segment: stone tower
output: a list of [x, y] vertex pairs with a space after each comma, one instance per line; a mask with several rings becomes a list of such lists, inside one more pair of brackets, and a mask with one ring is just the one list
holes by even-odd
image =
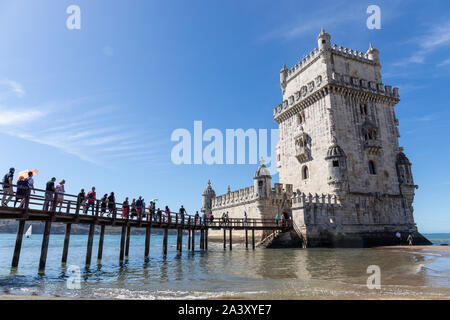
[[211, 181], [208, 181], [208, 185], [207, 186], [202, 194], [202, 205], [201, 212], [205, 213], [208, 215], [211, 213], [212, 209], [212, 199], [216, 197], [216, 196], [215, 192], [211, 186]]
[[418, 231], [414, 222], [412, 204], [416, 187], [413, 181], [410, 163], [398, 143], [399, 132], [394, 107], [399, 101], [398, 89], [382, 83], [379, 51], [370, 44], [368, 51], [364, 52], [331, 45], [331, 36], [322, 29], [317, 39], [319, 45], [290, 70], [284, 64], [279, 74], [283, 102], [273, 110], [274, 119], [279, 125], [280, 138], [277, 148], [277, 168], [281, 184], [293, 184], [294, 194], [291, 212], [306, 243], [320, 245], [343, 239], [361, 241], [366, 245], [379, 242], [386, 243], [388, 238], [397, 231], [408, 233]]

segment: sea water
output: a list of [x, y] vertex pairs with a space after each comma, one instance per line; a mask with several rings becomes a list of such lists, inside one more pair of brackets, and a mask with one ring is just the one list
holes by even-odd
[[[152, 235], [149, 261], [144, 260], [145, 236], [131, 236], [129, 259], [124, 264], [119, 263], [120, 236], [107, 235], [104, 240], [103, 259], [100, 266], [96, 263], [98, 236], [95, 236], [92, 257], [92, 265], [88, 270], [84, 266], [87, 243], [87, 235], [71, 235], [67, 265], [61, 266], [61, 259], [64, 235], [51, 235], [45, 274], [38, 276], [38, 268], [42, 235], [33, 235], [30, 240], [24, 237], [18, 270], [12, 272], [10, 267], [15, 243], [15, 235], [1, 234], [0, 239], [0, 295], [18, 295], [97, 299], [243, 299], [320, 299], [439, 298], [450, 299], [450, 251], [419, 249], [415, 250], [370, 248], [366, 249], [246, 249], [243, 244], [235, 244], [232, 251], [223, 249], [223, 244], [209, 242], [208, 251], [199, 251], [197, 237], [195, 253], [187, 250], [187, 236], [184, 237], [183, 251], [180, 255], [176, 250], [176, 236], [169, 236], [169, 246], [166, 258], [162, 253], [162, 235]], [[369, 289], [367, 282], [372, 273], [368, 266], [378, 266], [380, 271], [380, 289]], [[440, 244], [449, 242], [450, 234], [425, 235]], [[72, 269], [79, 272], [71, 273]]]

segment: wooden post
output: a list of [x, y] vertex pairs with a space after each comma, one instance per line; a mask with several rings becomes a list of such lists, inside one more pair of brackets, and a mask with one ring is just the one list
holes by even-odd
[[188, 251], [190, 250], [191, 246], [191, 231], [192, 230], [188, 229]]
[[200, 250], [203, 250], [203, 229], [200, 229], [200, 242], [199, 244]]
[[20, 255], [23, 237], [24, 230], [25, 224], [25, 220], [20, 220], [19, 223], [16, 237], [16, 241], [13, 258], [12, 263], [12, 268], [17, 268], [18, 266]]
[[248, 230], [246, 227], [245, 232], [245, 237], [246, 249], [248, 249]]
[[230, 252], [232, 249], [232, 228], [230, 228], [229, 233], [229, 239], [230, 237], [229, 242]]
[[207, 252], [208, 248], [208, 229], [206, 229], [205, 232], [205, 237], [204, 235], [205, 239], [204, 239], [205, 241], [205, 249]]
[[45, 268], [47, 255], [49, 242], [51, 226], [52, 223], [50, 219], [49, 221], [45, 221], [44, 231], [41, 249], [41, 253], [40, 257], [39, 268], [38, 273], [42, 274], [45, 272]]
[[85, 267], [88, 268], [90, 267], [91, 261], [92, 252], [93, 240], [95, 228], [95, 224], [90, 224], [89, 229], [88, 240], [87, 244], [86, 259]]
[[253, 228], [252, 231], [252, 249], [255, 250], [255, 232]]
[[192, 228], [192, 234], [191, 241], [192, 241], [191, 245], [191, 249], [194, 253], [195, 249], [195, 225], [193, 230]]
[[130, 225], [128, 225], [127, 228], [126, 242], [125, 251], [125, 260], [128, 260], [129, 254], [130, 239], [131, 229]]
[[101, 264], [103, 251], [104, 236], [105, 230], [105, 226], [103, 223], [101, 226], [99, 241], [98, 251], [97, 260], [97, 264]]
[[225, 251], [226, 249], [226, 230], [224, 227], [223, 234], [223, 247]]
[[168, 235], [168, 228], [166, 228], [164, 229], [163, 242], [163, 252], [164, 256], [167, 255], [167, 251]]
[[183, 242], [183, 231], [182, 227], [178, 230], [180, 230], [180, 240], [179, 249], [180, 253], [182, 252]]
[[124, 260], [124, 250], [125, 244], [126, 228], [126, 224], [122, 225], [121, 237], [120, 250], [120, 254], [119, 261], [122, 263]]
[[62, 258], [61, 262], [64, 266], [67, 262], [67, 259], [69, 246], [71, 229], [71, 223], [67, 223], [69, 224], [66, 224], [65, 236], [63, 248]]
[[144, 256], [145, 260], [148, 260], [150, 248], [150, 244], [151, 230], [151, 225], [150, 225], [146, 227], [145, 248], [145, 251]]

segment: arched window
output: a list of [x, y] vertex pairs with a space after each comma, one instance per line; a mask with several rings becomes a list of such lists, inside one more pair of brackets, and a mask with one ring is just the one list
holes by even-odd
[[368, 164], [369, 168], [369, 173], [372, 175], [376, 175], [376, 169], [374, 161], [370, 160]]
[[309, 171], [307, 166], [303, 166], [302, 171], [302, 179], [305, 180], [309, 178]]

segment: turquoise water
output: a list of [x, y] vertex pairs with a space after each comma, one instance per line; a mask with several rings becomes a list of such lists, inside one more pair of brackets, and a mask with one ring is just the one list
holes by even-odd
[[[129, 260], [124, 265], [119, 265], [119, 252], [120, 236], [105, 236], [102, 266], [96, 265], [98, 236], [95, 237], [92, 260], [94, 265], [88, 270], [83, 268], [87, 242], [87, 235], [73, 235], [71, 239], [67, 267], [60, 264], [64, 235], [51, 235], [45, 276], [37, 275], [42, 235], [33, 235], [31, 239], [24, 239], [19, 268], [15, 274], [11, 274], [10, 266], [16, 235], [4, 235], [0, 236], [0, 294], [30, 295], [101, 299], [181, 299], [214, 298], [316, 299], [341, 298], [450, 298], [450, 252], [437, 250], [367, 249], [268, 249], [246, 250], [242, 244], [236, 244], [232, 251], [224, 250], [221, 243], [210, 243], [208, 252], [198, 250], [199, 238], [196, 239], [197, 249], [194, 253], [188, 251], [185, 243], [182, 255], [177, 253], [175, 245], [176, 237], [170, 235], [168, 255], [164, 258], [162, 254], [162, 236], [154, 235], [151, 239], [151, 256], [148, 262], [144, 261], [144, 236], [131, 236]], [[381, 272], [381, 290], [371, 290], [366, 287], [368, 265], [379, 265]], [[80, 266], [80, 289], [70, 289], [67, 285], [69, 266]], [[450, 239], [450, 237], [439, 235], [436, 240]]]

